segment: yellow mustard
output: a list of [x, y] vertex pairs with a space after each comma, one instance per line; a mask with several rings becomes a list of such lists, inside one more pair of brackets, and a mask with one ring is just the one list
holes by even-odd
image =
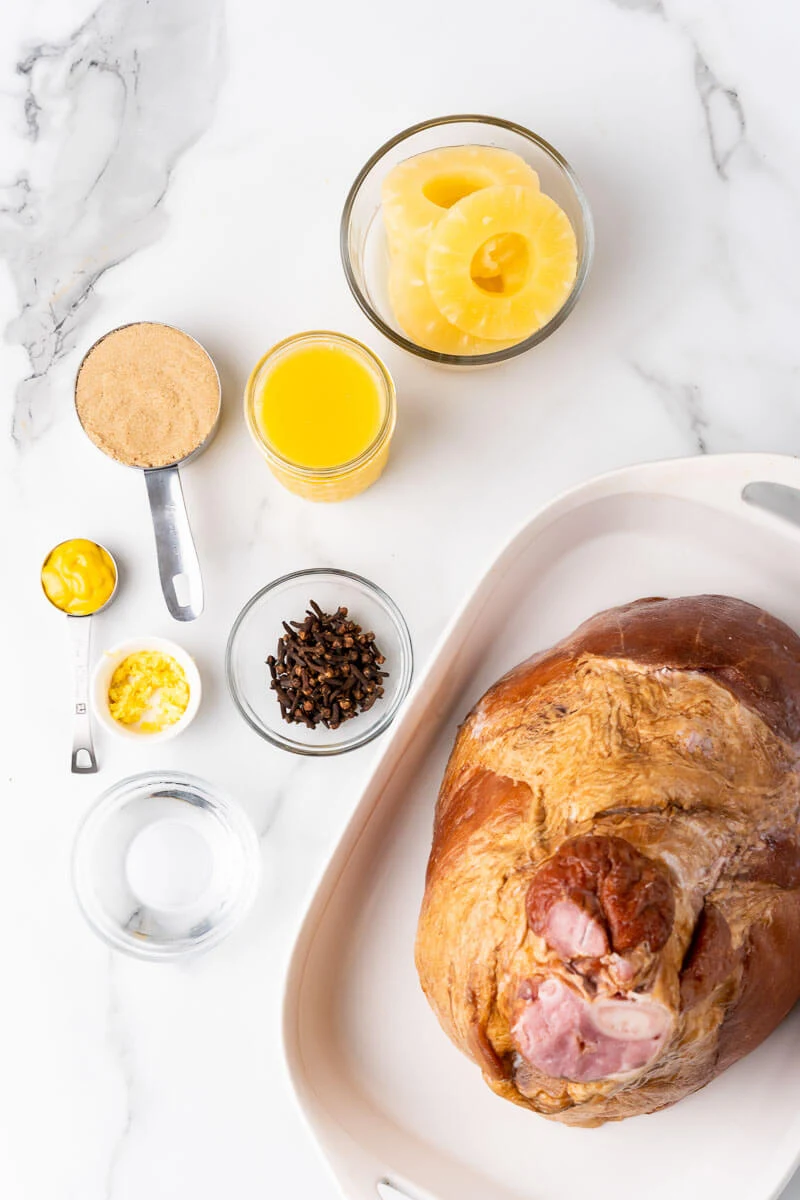
[[114, 563], [107, 551], [96, 543], [86, 539], [71, 539], [56, 546], [47, 557], [41, 572], [41, 580], [46, 596], [59, 609], [71, 615], [86, 616], [98, 611], [108, 601], [114, 590], [117, 576]]
[[157, 733], [178, 722], [185, 712], [189, 703], [190, 689], [183, 667], [172, 657], [159, 651], [144, 650], [129, 654], [115, 669], [110, 682], [108, 696], [110, 714], [119, 723], [143, 733]]

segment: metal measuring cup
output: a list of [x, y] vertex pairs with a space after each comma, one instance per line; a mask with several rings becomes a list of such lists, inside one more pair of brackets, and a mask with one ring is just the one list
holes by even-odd
[[71, 772], [77, 774], [97, 773], [98, 768], [93, 744], [89, 698], [89, 673], [92, 617], [109, 606], [117, 594], [119, 582], [119, 571], [117, 561], [107, 548], [99, 543], [93, 543], [106, 553], [114, 568], [114, 586], [108, 598], [92, 612], [80, 615], [67, 612], [51, 599], [44, 585], [43, 575], [44, 569], [52, 554], [61, 546], [76, 539], [64, 539], [50, 550], [43, 561], [40, 576], [43, 592], [48, 601], [58, 611], [66, 615], [72, 648], [74, 709], [73, 714], [73, 743], [71, 755]]
[[190, 453], [170, 463], [151, 468], [125, 462], [114, 455], [106, 454], [114, 461], [144, 472], [155, 538], [158, 567], [162, 591], [170, 616], [179, 621], [195, 620], [203, 611], [204, 599], [201, 569], [188, 517], [178, 468], [188, 464], [207, 448], [218, 428], [221, 411], [221, 386], [215, 364], [203, 346], [184, 331], [160, 322], [131, 322], [112, 329], [93, 344], [83, 357], [76, 375], [75, 394], [76, 412], [80, 421], [77, 405], [77, 385], [82, 367], [99, 344], [120, 331], [135, 325], [160, 325], [184, 336], [202, 351], [212, 368], [217, 382], [218, 396], [216, 415], [208, 434]]

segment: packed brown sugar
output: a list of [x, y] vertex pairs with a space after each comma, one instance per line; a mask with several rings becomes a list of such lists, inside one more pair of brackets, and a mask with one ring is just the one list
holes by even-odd
[[202, 347], [187, 335], [171, 327], [155, 323], [139, 323], [120, 328], [103, 338], [89, 353], [81, 366], [76, 385], [76, 407], [81, 424], [92, 441], [103, 451], [123, 464], [145, 468], [163, 467], [185, 458], [207, 438], [215, 425], [219, 406], [219, 383], [214, 365]]

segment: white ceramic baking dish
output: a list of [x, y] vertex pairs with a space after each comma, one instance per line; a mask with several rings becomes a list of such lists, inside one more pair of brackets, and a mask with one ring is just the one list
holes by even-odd
[[598, 610], [643, 596], [722, 592], [754, 601], [800, 629], [800, 526], [743, 500], [743, 488], [759, 480], [800, 488], [800, 461], [776, 455], [732, 455], [648, 464], [598, 478], [560, 497], [529, 520], [510, 541], [450, 625], [409, 699], [311, 903], [290, 964], [285, 1003], [285, 1042], [289, 1068], [303, 1110], [345, 1195], [353, 1200], [404, 1197], [423, 1200], [619, 1200], [619, 1195], [644, 1193], [652, 1200], [770, 1200], [781, 1192], [800, 1158], [800, 1010], [796, 1010], [763, 1046], [704, 1090], [662, 1113], [592, 1130], [565, 1128], [497, 1099], [483, 1084], [479, 1071], [450, 1045], [428, 1008], [414, 974], [413, 945], [438, 785], [458, 723], [489, 684], [513, 664], [558, 639]]

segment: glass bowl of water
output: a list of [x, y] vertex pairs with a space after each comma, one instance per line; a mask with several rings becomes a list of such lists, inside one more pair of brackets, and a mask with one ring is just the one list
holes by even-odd
[[92, 929], [113, 948], [144, 959], [166, 961], [218, 944], [246, 914], [256, 895], [260, 878], [260, 859], [257, 835], [240, 805], [203, 781], [188, 774], [167, 771], [142, 774], [117, 782], [100, 797], [85, 818], [76, 836], [72, 866], [73, 885], [79, 905]]

